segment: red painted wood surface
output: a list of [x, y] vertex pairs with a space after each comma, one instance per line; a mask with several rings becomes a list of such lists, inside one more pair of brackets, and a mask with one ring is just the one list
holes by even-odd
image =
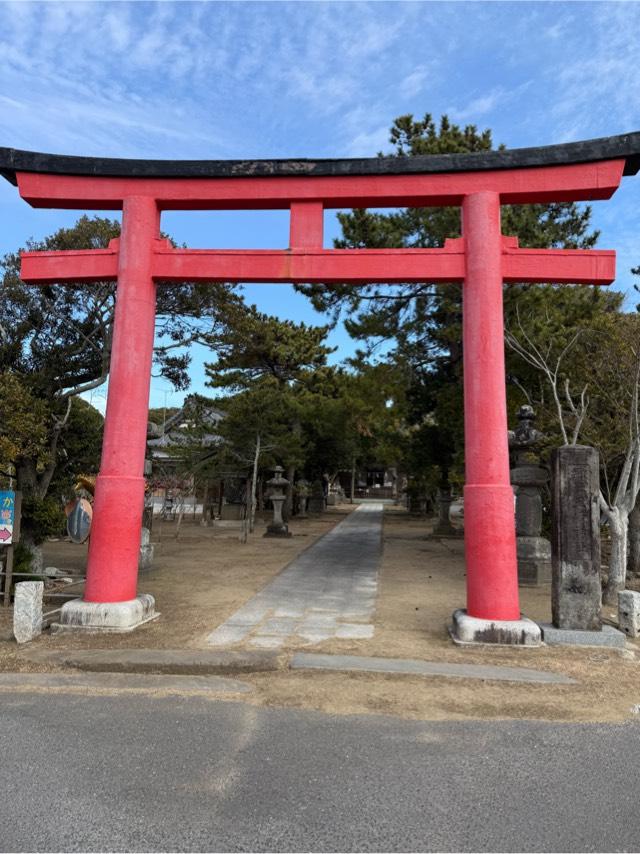
[[323, 202], [318, 201], [292, 202], [290, 208], [290, 238], [289, 247], [293, 249], [319, 249], [323, 248], [324, 210]]
[[[154, 280], [164, 282], [203, 281], [309, 283], [349, 283], [448, 282], [463, 281], [465, 272], [464, 243], [450, 240], [444, 249], [317, 250], [309, 249], [283, 250], [197, 250], [168, 248], [165, 241], [158, 240], [154, 249], [152, 273]], [[503, 280], [514, 283], [545, 282], [607, 285], [615, 280], [615, 252], [608, 250], [550, 250], [502, 248]], [[25, 282], [39, 284], [61, 282], [74, 283], [117, 279], [117, 248], [102, 250], [23, 253], [21, 276]]]
[[[499, 621], [519, 618], [513, 493], [509, 483], [502, 304], [503, 282], [535, 282], [609, 284], [615, 277], [615, 253], [607, 251], [518, 249], [517, 240], [500, 234], [500, 204], [608, 199], [620, 183], [625, 159], [579, 164], [443, 174], [255, 177], [186, 179], [80, 177], [18, 172], [19, 193], [35, 207], [124, 209], [122, 236], [104, 251], [23, 253], [22, 278], [29, 283], [117, 280], [117, 301], [101, 471], [98, 479], [85, 599], [96, 602], [115, 602], [135, 598], [144, 482], [143, 472], [157, 282], [196, 281], [264, 282], [463, 282], [463, 309], [466, 485], [465, 490], [465, 537], [468, 607], [470, 615]], [[323, 250], [323, 212], [327, 208], [462, 205], [464, 238], [452, 239], [441, 249]], [[171, 209], [291, 209], [289, 250], [175, 250], [159, 236], [159, 211]]]
[[31, 206], [79, 209], [120, 209], [124, 198], [130, 195], [147, 196], [156, 199], [160, 209], [286, 209], [295, 201], [320, 201], [325, 208], [360, 207], [409, 207], [461, 205], [466, 194], [487, 191], [499, 193], [502, 204], [608, 199], [619, 186], [625, 164], [624, 159], [590, 163], [508, 170], [432, 174], [323, 177], [264, 177], [165, 179], [64, 176], [30, 173], [17, 173], [20, 194]]
[[503, 246], [500, 229], [500, 201], [497, 193], [484, 193], [468, 195], [463, 206], [463, 230], [466, 252], [466, 272], [463, 289], [463, 352], [465, 439], [465, 485], [464, 489], [465, 551], [467, 582], [467, 612], [473, 617], [498, 620], [515, 620], [520, 619], [514, 515], [514, 496], [510, 481], [506, 412], [502, 266]]
[[159, 212], [153, 199], [132, 197], [125, 203], [118, 264], [118, 282], [107, 402], [100, 472], [96, 481], [93, 521], [89, 549], [84, 600], [92, 602], [118, 602], [136, 598], [139, 553], [145, 488], [144, 465], [156, 304], [156, 287], [152, 277], [153, 239], [159, 232]]

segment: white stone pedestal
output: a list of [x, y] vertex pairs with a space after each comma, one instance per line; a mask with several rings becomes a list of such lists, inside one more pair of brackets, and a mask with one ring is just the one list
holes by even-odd
[[627, 590], [619, 591], [618, 598], [618, 606], [619, 626], [620, 630], [626, 633], [629, 637], [636, 638], [640, 635], [640, 593], [635, 591]]
[[453, 641], [458, 644], [481, 644], [520, 645], [536, 647], [541, 645], [541, 631], [539, 626], [531, 620], [523, 617], [519, 620], [507, 621], [480, 619], [468, 615], [465, 610], [459, 609], [454, 612], [452, 625], [450, 631]]
[[135, 599], [127, 601], [114, 603], [102, 603], [86, 602], [80, 599], [69, 601], [62, 606], [59, 623], [55, 625], [56, 630], [75, 630], [97, 632], [128, 632], [147, 622], [159, 616], [155, 609], [155, 601], [153, 596], [149, 594], [140, 594]]

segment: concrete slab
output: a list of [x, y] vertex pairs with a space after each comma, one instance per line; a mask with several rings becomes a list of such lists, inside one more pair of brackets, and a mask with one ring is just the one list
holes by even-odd
[[335, 633], [324, 629], [307, 629], [305, 630], [300, 630], [297, 634], [297, 636], [312, 644], [316, 644], [324, 642], [336, 636]]
[[601, 631], [595, 631], [564, 629], [559, 629], [549, 624], [540, 623], [543, 640], [547, 645], [572, 645], [606, 647], [625, 649], [626, 635], [614, 627], [604, 624]]
[[303, 630], [311, 629], [334, 630], [336, 626], [336, 622], [337, 616], [335, 612], [333, 613], [319, 612], [315, 611], [310, 613], [300, 624], [300, 628]]
[[524, 668], [422, 661], [407, 659], [390, 659], [373, 657], [303, 653], [294, 653], [290, 663], [291, 669], [321, 669], [339, 671], [389, 673], [416, 676], [440, 676], [457, 678], [566, 685], [576, 684], [575, 680], [561, 674]]
[[112, 691], [132, 693], [160, 692], [165, 695], [240, 693], [246, 693], [254, 690], [249, 684], [236, 680], [215, 676], [178, 676], [114, 673], [89, 674], [31, 673], [0, 673], [0, 691], [8, 691], [12, 693], [19, 691], [47, 690], [80, 693], [94, 693], [98, 691]]
[[275, 648], [291, 642], [292, 638], [307, 645], [335, 638], [367, 638], [373, 635], [374, 627], [370, 624], [352, 628], [353, 620], [369, 621], [374, 614], [378, 580], [378, 568], [381, 552], [382, 506], [378, 503], [359, 507], [343, 521], [298, 557], [273, 581], [206, 637], [208, 645], [223, 648], [242, 642], [254, 647]]
[[343, 639], [365, 639], [373, 637], [373, 626], [364, 624], [348, 624], [346, 623], [339, 626], [336, 632], [336, 637]]
[[215, 642], [215, 645], [229, 645], [240, 642], [248, 635], [252, 628], [252, 626], [247, 625], [225, 624], [214, 631], [210, 636]]
[[296, 629], [300, 622], [294, 618], [271, 618], [262, 623], [259, 630], [261, 635], [273, 635], [277, 636], [284, 635], [289, 635]]
[[256, 635], [250, 639], [249, 644], [253, 647], [265, 649], [279, 649], [282, 645], [282, 636]]
[[25, 657], [33, 661], [71, 667], [93, 672], [148, 673], [182, 675], [195, 675], [271, 671], [278, 670], [283, 662], [277, 653], [269, 651], [241, 651], [138, 649], [103, 649], [99, 650], [53, 651], [44, 650], [31, 652]]

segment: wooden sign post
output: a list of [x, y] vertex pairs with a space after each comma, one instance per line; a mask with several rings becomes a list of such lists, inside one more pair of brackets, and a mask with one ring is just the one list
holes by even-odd
[[11, 588], [14, 559], [14, 545], [19, 542], [20, 534], [21, 507], [22, 495], [20, 491], [0, 491], [0, 546], [4, 555], [4, 571], [3, 604], [5, 608], [9, 607], [11, 598]]

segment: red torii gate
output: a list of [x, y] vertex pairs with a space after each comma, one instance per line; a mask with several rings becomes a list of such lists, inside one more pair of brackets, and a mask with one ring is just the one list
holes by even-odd
[[[21, 196], [34, 207], [123, 210], [121, 237], [104, 250], [23, 253], [21, 279], [34, 284], [117, 280], [116, 306], [101, 468], [97, 481], [84, 599], [64, 605], [61, 622], [91, 628], [129, 629], [154, 615], [153, 597], [136, 594], [144, 486], [143, 477], [157, 282], [196, 281], [323, 283], [463, 282], [463, 335], [465, 426], [465, 551], [467, 567], [467, 610], [453, 616], [458, 639], [529, 643], [539, 642], [539, 628], [521, 617], [518, 598], [513, 493], [509, 478], [504, 358], [502, 282], [536, 282], [610, 284], [616, 276], [614, 251], [518, 249], [517, 239], [501, 235], [500, 205], [607, 199], [615, 192], [623, 175], [634, 175], [640, 167], [640, 132], [622, 136], [549, 147], [469, 154], [345, 160], [210, 161], [139, 161], [70, 157], [0, 149], [0, 173], [18, 186]], [[464, 237], [447, 241], [443, 249], [328, 250], [323, 248], [323, 213], [326, 208], [418, 207], [461, 205]], [[176, 250], [159, 237], [162, 210], [290, 208], [290, 247], [285, 250]], [[112, 537], [113, 518], [119, 519], [119, 538]]]

